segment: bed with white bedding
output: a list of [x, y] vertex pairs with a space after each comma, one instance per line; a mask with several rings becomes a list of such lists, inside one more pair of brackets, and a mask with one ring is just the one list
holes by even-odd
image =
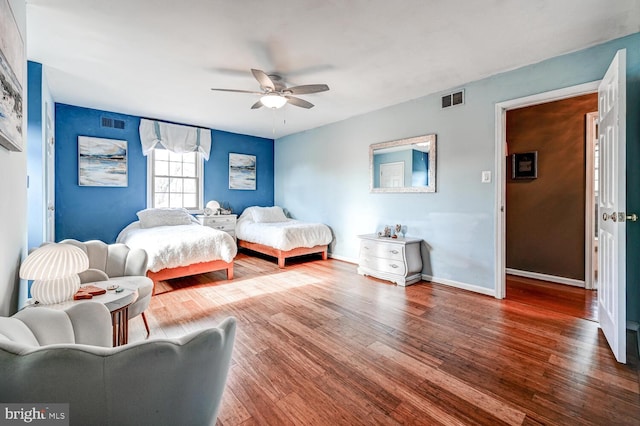
[[227, 270], [227, 279], [233, 279], [233, 260], [237, 253], [237, 247], [233, 237], [224, 232], [200, 225], [185, 209], [147, 209], [138, 213], [139, 220], [130, 224], [121, 231], [117, 238], [117, 242], [125, 244], [131, 248], [137, 248], [144, 249], [148, 255], [147, 276], [154, 280], [154, 289], [157, 281], [219, 270]]
[[327, 260], [328, 244], [334, 239], [328, 226], [320, 223], [313, 223], [287, 218], [281, 207], [260, 207], [254, 206], [244, 210], [236, 225], [236, 235], [238, 239], [238, 246], [278, 258], [278, 267], [284, 268], [285, 264], [285, 259], [297, 256], [317, 253], [321, 254], [323, 260]]

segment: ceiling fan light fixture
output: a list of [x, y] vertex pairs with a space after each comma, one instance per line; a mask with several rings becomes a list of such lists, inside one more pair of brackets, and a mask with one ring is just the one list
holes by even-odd
[[271, 93], [265, 95], [260, 98], [261, 103], [266, 107], [276, 109], [283, 107], [287, 102], [286, 98], [278, 94]]

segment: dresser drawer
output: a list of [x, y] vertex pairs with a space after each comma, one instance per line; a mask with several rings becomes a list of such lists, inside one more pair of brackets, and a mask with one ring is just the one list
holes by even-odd
[[381, 242], [379, 241], [375, 242], [367, 240], [361, 240], [360, 257], [364, 256], [381, 258], [395, 260], [403, 261], [405, 257], [404, 254], [404, 246], [398, 244]]
[[235, 218], [219, 217], [210, 216], [208, 217], [204, 217], [200, 218], [201, 224], [212, 227], [222, 225], [228, 225], [235, 226]]
[[403, 276], [405, 275], [407, 271], [405, 263], [402, 259], [398, 260], [394, 259], [386, 259], [377, 257], [367, 256], [361, 256], [359, 262], [362, 267], [371, 269], [377, 271], [386, 273], [397, 274]]
[[235, 225], [234, 223], [230, 224], [226, 223], [212, 223], [204, 225], [211, 228], [222, 231], [229, 232], [235, 231]]

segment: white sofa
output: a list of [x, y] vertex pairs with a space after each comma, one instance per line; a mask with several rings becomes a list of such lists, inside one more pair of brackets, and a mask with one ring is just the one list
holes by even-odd
[[111, 321], [109, 311], [102, 303], [90, 302], [74, 305], [65, 311], [44, 308], [23, 310], [11, 317], [0, 317], [0, 400], [4, 403], [69, 403], [70, 425], [206, 425], [215, 423], [229, 368], [235, 336], [236, 320], [232, 317], [225, 319], [218, 327], [195, 332], [176, 339], [154, 339], [111, 348]]

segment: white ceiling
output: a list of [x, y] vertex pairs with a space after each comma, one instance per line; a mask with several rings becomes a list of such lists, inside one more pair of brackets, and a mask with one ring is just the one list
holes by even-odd
[[[306, 0], [27, 0], [27, 51], [29, 60], [44, 64], [54, 101], [63, 103], [271, 138], [291, 134], [455, 87], [494, 74], [640, 31], [640, 1], [636, 0]], [[210, 91], [210, 87], [260, 90], [250, 71], [251, 67], [281, 74], [289, 85], [328, 83], [330, 92], [300, 96], [316, 105], [308, 110], [289, 105], [280, 110], [250, 109], [257, 95]]]

